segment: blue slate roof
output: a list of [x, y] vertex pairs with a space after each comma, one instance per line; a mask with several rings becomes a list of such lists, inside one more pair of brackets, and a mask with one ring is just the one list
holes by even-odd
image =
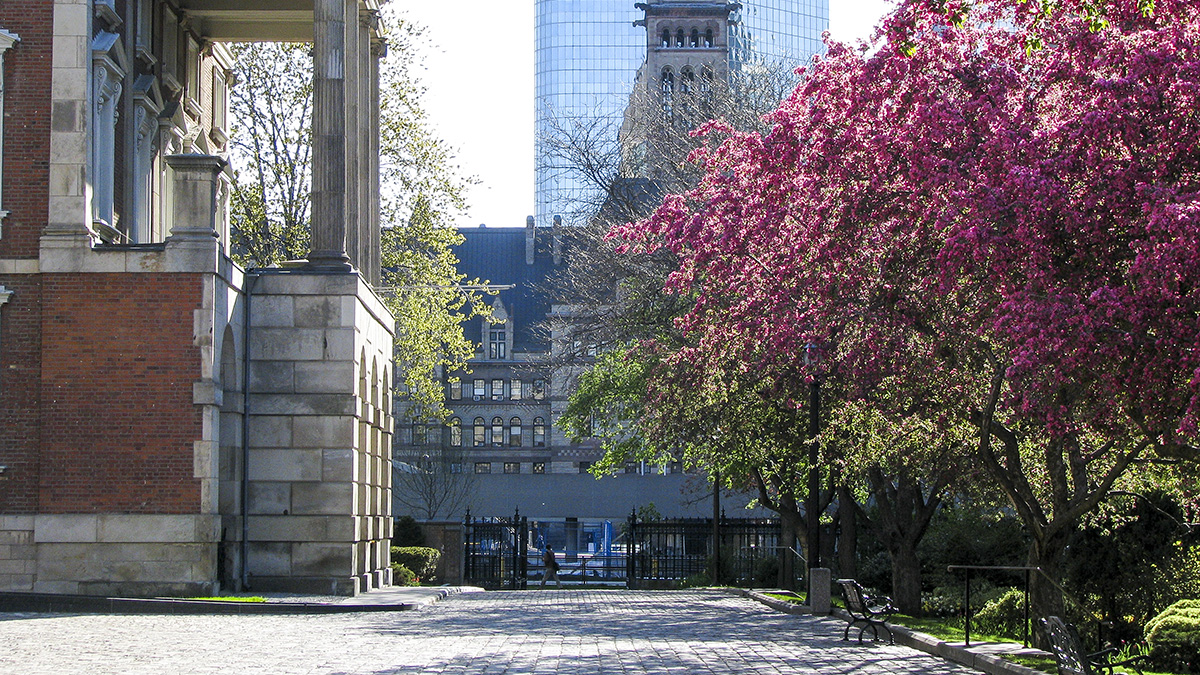
[[[526, 263], [526, 228], [503, 228], [471, 227], [457, 229], [464, 237], [464, 243], [453, 250], [459, 261], [458, 270], [470, 280], [477, 278], [494, 285], [514, 285], [511, 289], [499, 291], [499, 296], [513, 321], [514, 328], [513, 351], [549, 351], [549, 340], [534, 327], [550, 312], [551, 300], [547, 293], [547, 279], [555, 269], [552, 253], [552, 228], [535, 228], [535, 258], [532, 266]], [[466, 338], [477, 343], [482, 342], [480, 320], [472, 320], [463, 325]], [[495, 301], [495, 296], [490, 296], [485, 299], [490, 304]]]

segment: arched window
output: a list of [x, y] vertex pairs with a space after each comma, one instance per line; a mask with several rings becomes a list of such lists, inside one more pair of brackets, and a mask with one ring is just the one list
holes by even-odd
[[450, 434], [450, 443], [451, 447], [462, 447], [462, 421], [457, 417], [455, 417], [450, 420], [449, 426]]
[[690, 35], [689, 46], [695, 48], [699, 47], [700, 42], [699, 33], [698, 29], [693, 28]]
[[669, 118], [673, 115], [674, 73], [667, 67], [662, 70], [660, 81], [662, 96], [662, 108], [664, 117]]
[[502, 446], [504, 439], [504, 427], [502, 417], [497, 416], [492, 419], [491, 445], [496, 446]]
[[486, 443], [486, 427], [485, 420], [481, 417], [476, 417], [473, 422], [473, 446], [478, 447], [484, 446]]
[[701, 75], [699, 84], [700, 92], [707, 95], [707, 94], [711, 93], [713, 80], [713, 69], [709, 66], [705, 65], [701, 71]]
[[518, 417], [513, 417], [510, 421], [509, 442], [510, 446], [516, 447], [520, 447], [523, 441], [522, 436], [523, 432], [522, 427], [522, 420]]
[[535, 417], [533, 423], [533, 443], [535, 447], [545, 447], [545, 425], [543, 417]]
[[671, 43], [670, 32], [668, 29], [663, 29], [661, 37], [661, 47], [670, 47]]
[[694, 72], [691, 68], [685, 68], [681, 70], [680, 79], [680, 93], [685, 95], [693, 92], [694, 83], [695, 79]]
[[685, 46], [685, 35], [683, 29], [678, 29], [676, 36], [675, 46], [681, 48]]
[[704, 45], [705, 48], [709, 48], [713, 47], [714, 43], [714, 34], [712, 28], [706, 30], [705, 34]]

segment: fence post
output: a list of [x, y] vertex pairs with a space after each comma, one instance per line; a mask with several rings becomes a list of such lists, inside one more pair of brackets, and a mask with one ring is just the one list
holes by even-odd
[[469, 508], [468, 507], [464, 519], [464, 584], [469, 580], [474, 579], [474, 561], [471, 552], [471, 543], [473, 534], [472, 521]]
[[635, 563], [637, 532], [636, 533], [637, 521], [636, 510], [633, 510], [627, 520], [626, 555], [626, 567], [627, 589], [634, 589], [637, 587], [635, 579], [636, 563]]

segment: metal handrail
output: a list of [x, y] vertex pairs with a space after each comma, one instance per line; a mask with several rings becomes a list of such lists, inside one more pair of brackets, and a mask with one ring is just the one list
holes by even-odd
[[1030, 624], [1029, 609], [1030, 572], [1035, 571], [1050, 579], [1040, 567], [1020, 566], [993, 566], [971, 565], [948, 565], [948, 571], [964, 570], [966, 574], [965, 595], [965, 620], [964, 624], [965, 638], [964, 642], [965, 646], [970, 646], [970, 631], [972, 612], [970, 600], [971, 574], [973, 570], [1004, 571], [1019, 571], [1024, 572], [1023, 609], [1023, 647], [1029, 647], [1029, 628]]

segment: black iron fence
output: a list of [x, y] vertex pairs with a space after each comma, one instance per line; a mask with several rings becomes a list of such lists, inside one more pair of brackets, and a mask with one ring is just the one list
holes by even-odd
[[625, 539], [627, 585], [631, 588], [678, 586], [690, 580], [747, 587], [777, 585], [779, 553], [787, 553], [780, 548], [780, 522], [776, 519], [749, 519], [721, 518], [715, 529], [712, 519], [684, 519], [641, 521], [632, 515], [628, 520]]
[[498, 517], [473, 518], [468, 510], [464, 520], [464, 582], [491, 590], [502, 589], [526, 589], [527, 581], [529, 528], [527, 518], [515, 512], [512, 518]]

